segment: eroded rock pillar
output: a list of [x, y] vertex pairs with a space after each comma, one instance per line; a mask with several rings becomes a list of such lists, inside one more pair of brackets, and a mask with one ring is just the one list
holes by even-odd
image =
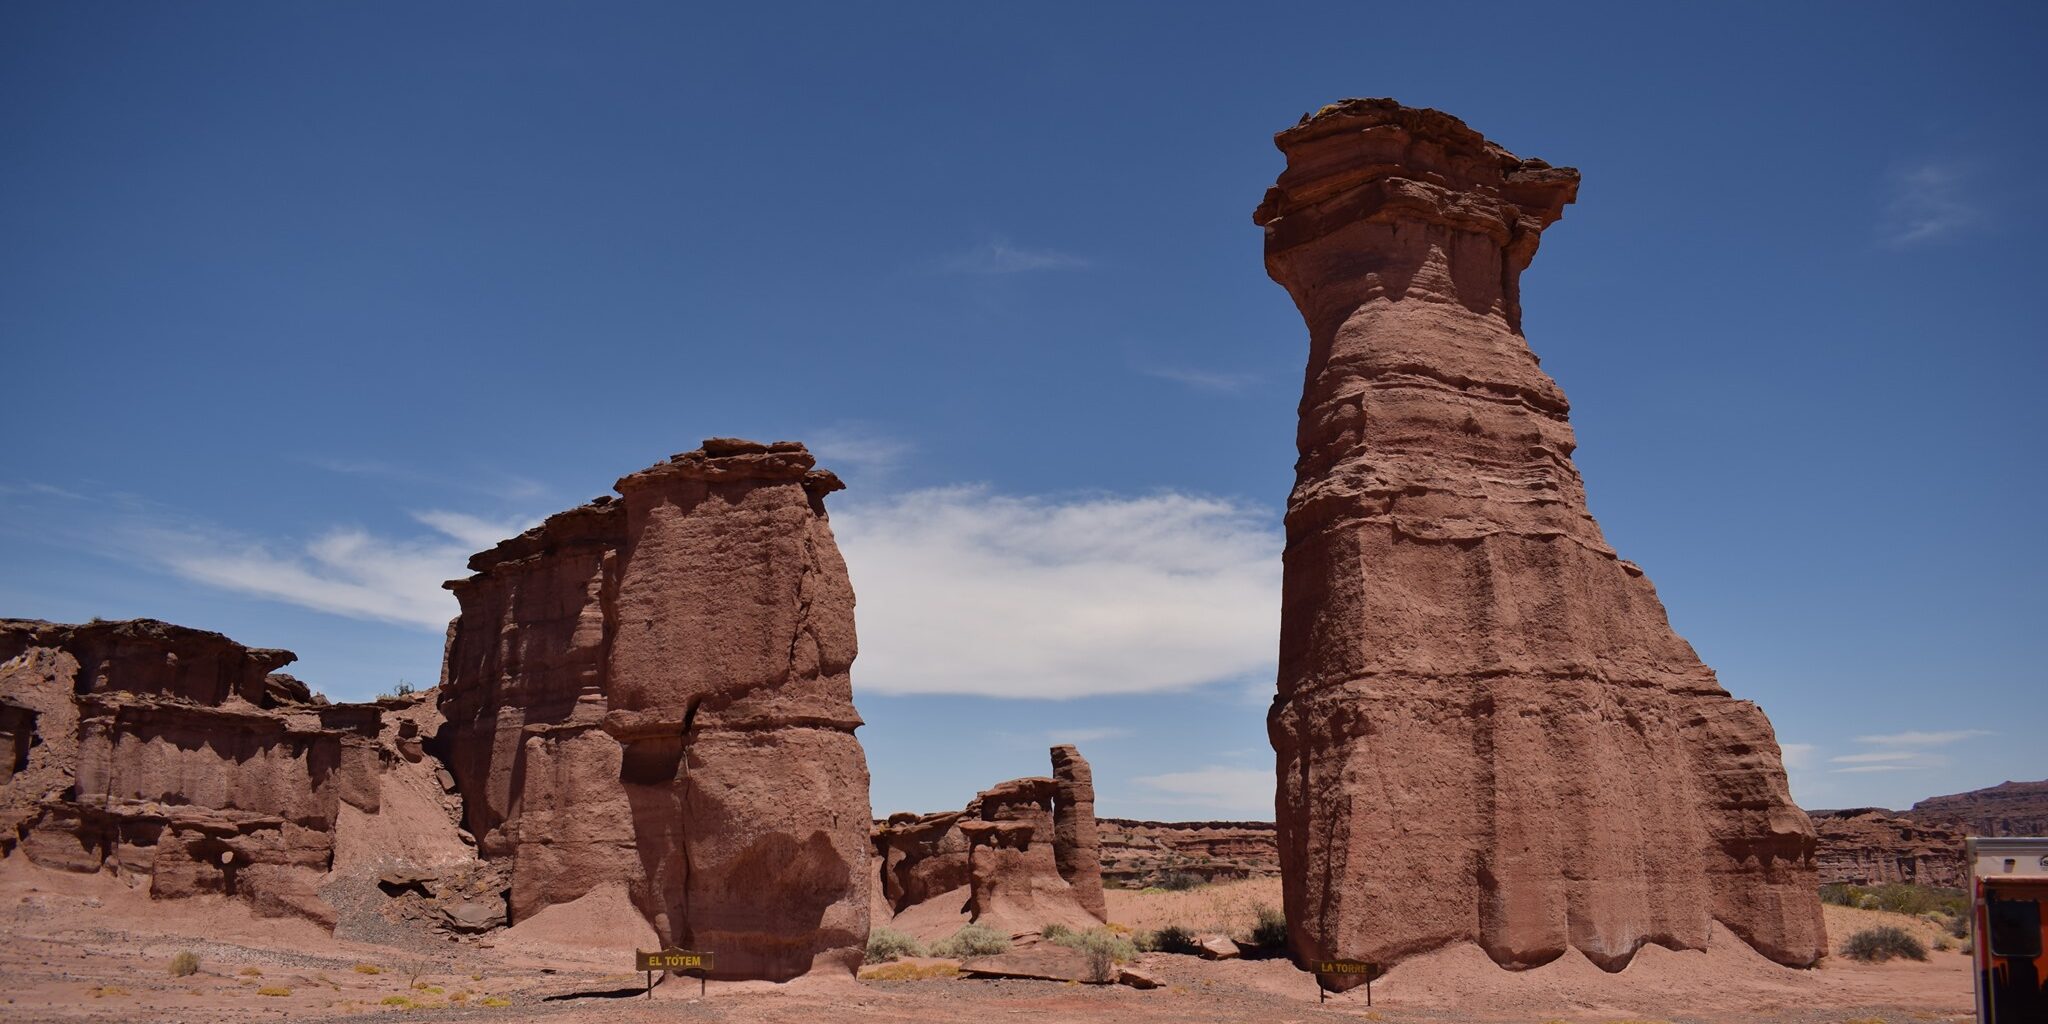
[[1644, 572], [1615, 554], [1587, 510], [1564, 393], [1540, 368], [1522, 336], [1519, 283], [1544, 231], [1577, 196], [1578, 172], [1514, 156], [1449, 115], [1376, 99], [1332, 104], [1275, 137], [1288, 165], [1257, 211], [1269, 274], [1289, 291], [1308, 326], [1310, 344], [1298, 434], [1297, 482], [1289, 501], [1278, 694], [1267, 719], [1277, 758], [1277, 821], [1290, 939], [1298, 955], [1390, 961], [1456, 941], [1476, 941], [1503, 967], [1533, 967], [1576, 947], [1605, 969], [1620, 970], [1644, 942], [1701, 949], [1718, 921], [1774, 961], [1810, 966], [1824, 950], [1809, 820], [1791, 801], [1771, 726], [1756, 705], [1732, 699], [1676, 633]]

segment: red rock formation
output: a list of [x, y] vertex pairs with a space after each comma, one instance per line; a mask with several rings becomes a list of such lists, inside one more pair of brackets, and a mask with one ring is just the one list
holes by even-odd
[[1564, 396], [1523, 341], [1518, 283], [1545, 229], [1577, 195], [1578, 173], [1509, 154], [1451, 116], [1378, 99], [1333, 104], [1275, 137], [1288, 165], [1258, 210], [1269, 274], [1292, 294], [1311, 336], [1298, 439], [1297, 483], [1288, 506], [1278, 696], [1267, 719], [1278, 762], [1277, 820], [1291, 945], [1303, 957], [1341, 956], [1388, 962], [1452, 942], [1476, 941], [1503, 967], [1540, 965], [1575, 947], [1607, 970], [1620, 970], [1643, 943], [1702, 949], [1715, 919], [1777, 962], [1810, 966], [1825, 950], [1809, 821], [1791, 801], [1771, 727], [1756, 705], [1731, 699], [1668, 622], [1650, 581], [1608, 547], [1586, 507]]
[[1193, 875], [1208, 882], [1277, 876], [1280, 870], [1275, 825], [1270, 822], [1222, 821], [1200, 822], [1160, 822], [1100, 818], [1102, 873], [1105, 879], [1122, 888], [1141, 888], [1158, 883], [1169, 872]]
[[717, 440], [619, 481], [620, 499], [599, 498], [471, 559], [471, 578], [451, 583], [463, 609], [450, 634], [442, 704], [450, 723], [451, 764], [485, 854], [513, 860], [511, 904], [515, 920], [613, 881], [624, 883], [664, 941], [716, 951], [719, 977], [785, 979], [819, 969], [852, 972], [859, 964], [868, 928], [867, 778], [848, 677], [855, 651], [852, 589], [825, 516], [823, 497], [841, 485], [798, 444]]
[[303, 915], [332, 926], [335, 913], [314, 891], [333, 860], [336, 821], [344, 805], [374, 814], [379, 808], [383, 765], [391, 752], [378, 743], [382, 710], [376, 705], [315, 705], [303, 683], [271, 672], [294, 658], [288, 651], [246, 648], [219, 634], [144, 620], [68, 625], [0, 619], [0, 682], [12, 769], [0, 783], [0, 854], [19, 850], [39, 865], [81, 872], [107, 870], [148, 884], [158, 898], [216, 892], [245, 897], [262, 912]]
[[1083, 908], [1099, 920], [1108, 920], [1103, 889], [1098, 831], [1095, 817], [1091, 767], [1074, 745], [1064, 744], [1050, 748], [1057, 787], [1054, 804], [1055, 839], [1053, 849], [1059, 875], [1071, 886]]
[[1819, 882], [1864, 885], [1906, 883], [1948, 888], [1962, 888], [1967, 877], [1963, 834], [1948, 828], [1921, 824], [1876, 807], [1841, 810], [1814, 810], [1808, 812], [1818, 834], [1816, 860]]
[[1935, 797], [1920, 801], [1901, 815], [1922, 823], [1953, 826], [1969, 836], [2048, 836], [2048, 780], [2027, 782], [2008, 781], [1996, 786], [1962, 793]]
[[1092, 777], [1086, 762], [1072, 745], [1052, 748], [1055, 777], [1033, 777], [1007, 781], [978, 794], [963, 811], [921, 815], [898, 813], [873, 828], [872, 835], [882, 894], [876, 907], [893, 915], [892, 926], [918, 938], [941, 938], [968, 920], [1015, 934], [1034, 931], [1051, 922], [1085, 930], [1106, 920], [1093, 806]]

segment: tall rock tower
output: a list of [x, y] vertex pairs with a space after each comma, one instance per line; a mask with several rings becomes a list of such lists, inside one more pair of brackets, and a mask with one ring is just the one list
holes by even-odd
[[617, 482], [618, 494], [568, 511], [470, 560], [475, 576], [451, 584], [463, 611], [451, 628], [440, 703], [450, 723], [444, 740], [482, 853], [511, 862], [514, 922], [608, 884], [623, 886], [664, 941], [716, 953], [716, 977], [783, 980], [816, 971], [852, 973], [859, 966], [869, 929], [869, 782], [849, 680], [855, 654], [854, 595], [825, 513], [824, 497], [841, 486], [800, 444], [715, 439]]
[[1619, 971], [1645, 942], [1698, 950], [1719, 923], [1778, 963], [1811, 966], [1825, 949], [1809, 819], [1791, 800], [1772, 728], [1755, 704], [1732, 699], [1671, 626], [1648, 578], [1606, 544], [1586, 505], [1564, 393], [1541, 369], [1522, 336], [1518, 278], [1578, 188], [1578, 172], [1510, 154], [1450, 115], [1379, 99], [1334, 103], [1275, 136], [1288, 165], [1257, 211], [1269, 275], [1288, 289], [1307, 324], [1311, 343], [1299, 416], [1297, 481], [1289, 502], [1278, 693], [1267, 719], [1277, 758], [1277, 816], [1290, 941], [1298, 955], [1392, 961], [1456, 941], [1476, 941], [1504, 968], [1539, 966], [1576, 947], [1602, 968]]

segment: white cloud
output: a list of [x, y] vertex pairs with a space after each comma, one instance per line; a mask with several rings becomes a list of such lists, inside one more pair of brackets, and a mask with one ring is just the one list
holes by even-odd
[[1817, 745], [1809, 743], [1780, 743], [1782, 762], [1788, 772], [1806, 770], [1812, 768], [1818, 751]]
[[915, 446], [910, 442], [859, 426], [839, 426], [816, 432], [805, 442], [808, 449], [817, 457], [820, 468], [846, 473], [848, 469], [880, 474], [891, 470], [913, 451]]
[[1049, 249], [1031, 249], [1012, 245], [1007, 239], [999, 237], [942, 260], [941, 269], [956, 273], [981, 274], [1009, 274], [1039, 271], [1084, 269], [1091, 264], [1082, 257]]
[[1133, 734], [1132, 730], [1120, 727], [1083, 727], [1051, 730], [1045, 734], [1047, 741], [1053, 744], [1084, 744], [1129, 737]]
[[1278, 515], [1240, 503], [1173, 493], [1139, 497], [1101, 496], [1058, 499], [1005, 497], [974, 486], [915, 491], [885, 502], [847, 505], [833, 512], [834, 528], [851, 569], [862, 650], [853, 675], [858, 688], [882, 694], [948, 693], [1003, 697], [1054, 698], [1175, 691], [1272, 672], [1278, 632], [1281, 539]]
[[1941, 746], [1976, 737], [1995, 735], [1992, 731], [1977, 729], [1962, 729], [1941, 731], [1908, 731], [1892, 734], [1858, 736], [1856, 741], [1868, 744], [1892, 746]]
[[1851, 767], [1830, 769], [1830, 773], [1843, 774], [1851, 774], [1922, 770], [1933, 766], [1913, 764], [1868, 764]]
[[1837, 756], [1829, 759], [1830, 763], [1845, 764], [1882, 763], [1914, 760], [1921, 755], [1913, 751], [1897, 750], [1899, 751], [1883, 751], [1858, 754]]
[[200, 530], [147, 528], [133, 532], [133, 547], [171, 571], [192, 581], [340, 615], [440, 630], [456, 612], [456, 602], [440, 583], [464, 574], [468, 555], [518, 533], [523, 527], [454, 512], [430, 511], [413, 515], [441, 536], [395, 538], [378, 536], [358, 528], [335, 528], [301, 545], [287, 547], [219, 535]]
[[1238, 393], [1258, 379], [1255, 374], [1217, 372], [1171, 366], [1139, 366], [1137, 371], [1145, 375], [1174, 382], [1198, 390], [1220, 393]]
[[1898, 247], [1941, 240], [1953, 236], [1978, 224], [1982, 219], [1980, 210], [1965, 198], [1965, 186], [1969, 176], [1963, 167], [1952, 164], [1926, 163], [1894, 171], [1888, 183], [1890, 195], [1880, 225], [1880, 236], [1887, 244]]
[[497, 543], [515, 536], [528, 527], [503, 521], [491, 520], [463, 513], [441, 510], [429, 510], [411, 513], [414, 519], [468, 546], [475, 552], [494, 547]]
[[1274, 809], [1275, 777], [1272, 771], [1222, 766], [1210, 766], [1196, 770], [1135, 777], [1132, 782], [1163, 795], [1152, 798], [1155, 803], [1200, 808], [1224, 815], [1253, 815], [1263, 820], [1271, 819]]

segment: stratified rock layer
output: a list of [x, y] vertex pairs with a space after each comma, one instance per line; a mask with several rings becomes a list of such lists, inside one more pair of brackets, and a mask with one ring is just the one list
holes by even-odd
[[816, 970], [854, 971], [868, 932], [868, 780], [848, 674], [856, 653], [852, 590], [824, 511], [823, 497], [841, 486], [800, 444], [717, 440], [618, 481], [619, 499], [598, 498], [471, 559], [472, 577], [449, 584], [463, 608], [450, 633], [441, 705], [450, 722], [449, 759], [485, 855], [512, 860], [511, 914], [516, 921], [612, 882], [623, 883], [665, 942], [714, 951], [720, 977], [785, 979]]
[[1968, 878], [1963, 834], [1943, 826], [1922, 824], [1877, 807], [1837, 810], [1814, 810], [1808, 812], [1818, 834], [1816, 860], [1819, 882], [1864, 885], [1903, 883], [1961, 889]]
[[1923, 823], [1953, 826], [1970, 836], [2048, 836], [2048, 780], [2033, 781], [2008, 781], [1995, 786], [1962, 793], [1933, 797], [1916, 803], [1900, 815]]
[[0, 854], [19, 852], [41, 866], [79, 872], [111, 871], [165, 899], [213, 892], [244, 898], [261, 913], [301, 915], [332, 926], [336, 915], [316, 890], [333, 863], [338, 820], [347, 808], [373, 815], [379, 811], [384, 770], [399, 755], [380, 740], [383, 706], [315, 704], [304, 684], [273, 671], [294, 659], [290, 651], [245, 648], [220, 634], [149, 620], [103, 621], [71, 626], [32, 620], [0, 620], [0, 718], [10, 770], [0, 778]]
[[1171, 875], [1190, 875], [1207, 882], [1214, 882], [1277, 876], [1280, 870], [1273, 822], [1230, 821], [1164, 822], [1117, 819], [1099, 819], [1102, 871], [1106, 882], [1129, 890], [1172, 881]]
[[1267, 719], [1278, 765], [1277, 820], [1291, 944], [1302, 957], [1340, 956], [1387, 962], [1449, 943], [1474, 940], [1504, 967], [1542, 965], [1574, 947], [1608, 970], [1620, 970], [1643, 943], [1703, 949], [1716, 919], [1774, 961], [1810, 966], [1825, 950], [1809, 820], [1791, 801], [1771, 726], [1754, 704], [1733, 700], [1670, 625], [1650, 581], [1608, 547], [1586, 506], [1564, 394], [1539, 368], [1521, 333], [1519, 282], [1544, 230], [1577, 195], [1578, 173], [1510, 155], [1451, 116], [1383, 100], [1349, 100], [1328, 107], [1275, 137], [1288, 166], [1258, 210], [1269, 274], [1290, 291], [1310, 330], [1296, 485], [1289, 502], [1278, 695]]
[[1051, 749], [1054, 777], [1032, 777], [1007, 781], [978, 794], [962, 811], [920, 815], [901, 812], [874, 826], [872, 834], [878, 890], [874, 911], [885, 923], [916, 938], [942, 938], [969, 921], [1014, 934], [1034, 932], [1051, 923], [1085, 930], [1107, 920], [1093, 802], [1092, 773], [1076, 748], [1064, 744]]

